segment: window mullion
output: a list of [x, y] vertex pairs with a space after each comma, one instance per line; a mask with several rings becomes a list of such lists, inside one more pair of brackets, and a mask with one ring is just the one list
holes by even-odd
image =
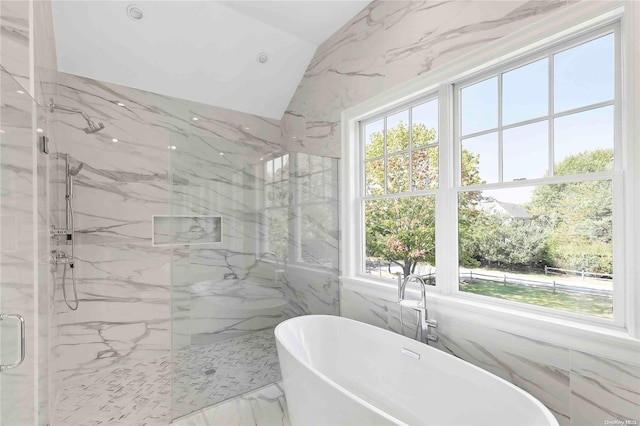
[[497, 76], [498, 92], [498, 100], [497, 104], [498, 112], [498, 174], [498, 181], [503, 183], [503, 174], [504, 170], [503, 161], [504, 157], [503, 152], [503, 140], [502, 117], [502, 97], [503, 99], [502, 92], [503, 89], [502, 84], [503, 74], [498, 72]]
[[409, 137], [408, 144], [408, 161], [409, 167], [408, 174], [409, 172], [408, 181], [408, 191], [411, 192], [413, 191], [413, 180], [412, 182], [413, 168], [412, 160], [413, 156], [412, 153], [413, 145], [412, 141], [413, 137], [413, 127], [412, 123], [413, 117], [412, 118], [413, 113], [413, 109], [409, 107], [408, 112], [408, 139]]
[[384, 194], [386, 195], [388, 191], [388, 187], [387, 182], [388, 179], [387, 172], [387, 119], [385, 116], [384, 120], [383, 133], [383, 171], [384, 169], [383, 176], [383, 186]]
[[553, 177], [555, 172], [554, 167], [555, 146], [554, 143], [554, 128], [555, 124], [554, 113], [554, 54], [550, 53], [548, 59], [549, 68], [548, 71], [548, 112], [549, 116], [548, 131], [548, 176]]
[[455, 184], [458, 165], [456, 158], [456, 133], [453, 129], [454, 115], [454, 91], [452, 85], [442, 85], [439, 90], [439, 109], [438, 121], [439, 133], [438, 138], [440, 142], [438, 159], [439, 165], [439, 180], [435, 206], [436, 225], [435, 234], [436, 256], [436, 285], [443, 294], [450, 294], [457, 291], [457, 226], [457, 213]]

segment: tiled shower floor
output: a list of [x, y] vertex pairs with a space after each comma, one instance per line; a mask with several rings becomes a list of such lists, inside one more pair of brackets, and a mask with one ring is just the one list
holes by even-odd
[[192, 347], [190, 351], [180, 351], [176, 356], [174, 389], [174, 407], [176, 418], [205, 407], [278, 381], [281, 379], [274, 337], [272, 329], [207, 345]]
[[[155, 359], [88, 375], [62, 382], [52, 422], [53, 426], [72, 425], [76, 426], [113, 425], [153, 425], [168, 424], [172, 421], [171, 404], [171, 373], [172, 363], [170, 355]], [[266, 330], [210, 344], [174, 352], [175, 381], [173, 387], [175, 418], [203, 408], [237, 396], [280, 380], [280, 375], [273, 330]]]

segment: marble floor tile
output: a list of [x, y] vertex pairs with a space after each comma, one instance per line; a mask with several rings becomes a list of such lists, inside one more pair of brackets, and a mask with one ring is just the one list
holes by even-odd
[[84, 376], [78, 379], [65, 380], [60, 385], [59, 395], [52, 421], [52, 426], [142, 425], [151, 425], [168, 424], [171, 420], [171, 361], [168, 355], [152, 360]]
[[173, 384], [174, 406], [175, 417], [182, 416], [203, 408], [229, 399], [277, 381], [281, 378], [273, 331], [269, 329], [217, 342], [212, 344], [197, 346], [174, 352], [174, 368], [175, 372]]
[[177, 420], [173, 426], [203, 426], [214, 425], [237, 426], [290, 426], [285, 398], [281, 382], [278, 382], [242, 396], [201, 411]]
[[[233, 406], [233, 398], [281, 380], [273, 330], [266, 330], [207, 345], [195, 346], [174, 352], [173, 362], [169, 355], [107, 370], [103, 370], [74, 379], [63, 380], [59, 385], [58, 397], [51, 426], [83, 426], [112, 425], [143, 426], [168, 425], [174, 418], [226, 400]], [[244, 397], [242, 404], [248, 404], [254, 412], [237, 414], [238, 423], [214, 423], [219, 425], [242, 424], [252, 418], [274, 417], [272, 400], [283, 406], [283, 397], [275, 395], [272, 389], [265, 394]], [[229, 410], [220, 412], [229, 419], [235, 418]]]

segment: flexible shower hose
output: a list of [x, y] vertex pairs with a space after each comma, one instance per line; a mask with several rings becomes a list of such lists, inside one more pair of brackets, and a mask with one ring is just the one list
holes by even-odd
[[[62, 280], [62, 287], [65, 304], [73, 311], [77, 310], [79, 306], [79, 300], [77, 295], [75, 271], [74, 263], [75, 259], [74, 249], [75, 243], [74, 215], [72, 201], [71, 197], [67, 197], [67, 205], [70, 215], [70, 221], [69, 221], [72, 239], [71, 240], [71, 254], [69, 263], [64, 265]], [[71, 270], [72, 285], [74, 296], [74, 307], [68, 300], [66, 290], [66, 277], [67, 265]]]

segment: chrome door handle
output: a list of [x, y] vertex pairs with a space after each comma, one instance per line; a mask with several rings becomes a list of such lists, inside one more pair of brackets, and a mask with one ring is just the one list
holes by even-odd
[[24, 361], [26, 352], [25, 337], [25, 323], [24, 319], [21, 315], [15, 314], [0, 314], [0, 321], [9, 319], [13, 319], [17, 320], [20, 324], [20, 332], [21, 340], [20, 349], [20, 358], [15, 362], [11, 364], [4, 365], [0, 363], [0, 372], [6, 370], [18, 367]]

